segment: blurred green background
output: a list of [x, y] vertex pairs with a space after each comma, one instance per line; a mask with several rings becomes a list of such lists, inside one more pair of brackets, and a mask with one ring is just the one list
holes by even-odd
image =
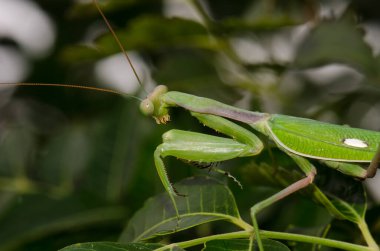
[[[169, 89], [211, 98], [246, 109], [291, 115], [374, 130], [380, 130], [380, 3], [376, 1], [284, 1], [266, 0], [220, 1], [150, 0], [101, 0], [104, 12], [131, 56], [147, 92], [157, 83], [167, 85]], [[141, 207], [147, 198], [163, 191], [153, 163], [153, 153], [164, 132], [172, 128], [214, 133], [201, 125], [184, 110], [174, 109], [171, 116], [173, 121], [166, 125], [156, 125], [153, 119], [144, 117], [138, 111], [139, 100], [110, 94], [76, 89], [51, 87], [24, 87], [4, 88], [0, 89], [0, 250], [56, 250], [70, 244], [88, 241], [119, 241], [131, 215]], [[2, 0], [0, 6], [0, 82], [29, 82], [78, 84], [119, 90], [143, 98], [147, 93], [139, 87], [125, 59], [116, 54], [120, 51], [93, 4], [59, 0]], [[331, 223], [330, 237], [361, 243], [361, 236], [351, 223], [336, 220], [307, 196], [295, 195], [260, 214], [259, 221], [263, 229], [317, 234]], [[256, 158], [239, 159], [219, 164], [243, 182], [244, 190], [229, 182], [243, 217], [248, 220], [250, 206], [283, 187], [271, 174], [276, 162], [290, 173], [299, 171], [281, 152], [273, 151], [274, 159], [268, 151]], [[367, 221], [376, 239], [380, 242], [379, 183], [369, 183]], [[353, 193], [349, 187], [357, 182], [321, 166], [319, 182], [323, 184], [335, 184], [340, 193]], [[166, 161], [171, 179], [175, 182], [195, 174], [212, 175], [169, 157]], [[208, 224], [175, 236], [175, 240], [183, 240], [230, 230], [229, 223]], [[307, 246], [294, 244], [293, 250], [309, 250]]]

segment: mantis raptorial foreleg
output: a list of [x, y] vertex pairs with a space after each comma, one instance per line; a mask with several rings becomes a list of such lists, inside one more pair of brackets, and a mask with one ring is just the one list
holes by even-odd
[[218, 116], [202, 114], [192, 112], [193, 116], [206, 126], [231, 137], [232, 138], [226, 138], [199, 133], [179, 130], [170, 130], [163, 135], [163, 143], [158, 146], [154, 154], [155, 163], [160, 178], [174, 205], [177, 216], [179, 214], [174, 197], [178, 194], [170, 182], [162, 159], [167, 156], [172, 156], [190, 161], [205, 162], [218, 162], [240, 157], [245, 157], [259, 154], [263, 150], [263, 145], [256, 135], [244, 128], [228, 120]]
[[[191, 112], [192, 115], [205, 125], [215, 130], [231, 137], [232, 138], [225, 138], [198, 133], [179, 130], [173, 130], [169, 131], [163, 135], [163, 143], [157, 147], [154, 155], [156, 165], [160, 178], [172, 201], [177, 215], [179, 215], [178, 209], [176, 205], [175, 198], [178, 193], [170, 183], [162, 158], [168, 156], [172, 156], [190, 161], [207, 162], [216, 162], [241, 157], [253, 156], [260, 153], [263, 148], [262, 142], [258, 139], [256, 135], [244, 128], [228, 120], [218, 116]], [[295, 161], [306, 175], [305, 178], [298, 181], [276, 194], [251, 208], [251, 215], [257, 240], [262, 250], [262, 244], [258, 233], [259, 229], [255, 218], [257, 212], [275, 202], [303, 188], [312, 182], [316, 171], [313, 165], [304, 158], [288, 153]]]

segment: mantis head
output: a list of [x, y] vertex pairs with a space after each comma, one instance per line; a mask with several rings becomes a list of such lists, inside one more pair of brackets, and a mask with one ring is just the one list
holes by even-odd
[[157, 124], [166, 124], [169, 120], [170, 122], [170, 118], [167, 107], [163, 101], [162, 100], [162, 95], [168, 92], [168, 88], [164, 85], [159, 85], [148, 95], [146, 99], [143, 100], [140, 104], [140, 110], [143, 114], [147, 116], [151, 116], [155, 119]]

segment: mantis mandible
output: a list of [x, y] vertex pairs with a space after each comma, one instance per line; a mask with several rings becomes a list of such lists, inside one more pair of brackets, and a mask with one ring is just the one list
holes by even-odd
[[[264, 147], [260, 139], [250, 131], [232, 121], [237, 121], [248, 125], [257, 132], [264, 135], [276, 144], [278, 148], [290, 156], [305, 175], [305, 177], [265, 200], [251, 207], [251, 215], [256, 239], [260, 250], [264, 250], [259, 233], [259, 229], [256, 217], [257, 213], [279, 200], [311, 184], [317, 172], [315, 166], [307, 159], [314, 159], [347, 175], [360, 179], [370, 178], [375, 176], [380, 158], [379, 146], [380, 142], [380, 132], [359, 129], [325, 123], [313, 120], [277, 114], [272, 114], [249, 111], [230, 106], [217, 101], [180, 92], [168, 91], [166, 86], [161, 85], [156, 87], [140, 105], [140, 109], [144, 115], [152, 116], [158, 124], [166, 124], [170, 119], [169, 112], [171, 107], [180, 107], [188, 111], [203, 124], [229, 137], [229, 138], [215, 136], [194, 132], [178, 130], [170, 130], [163, 135], [163, 143], [158, 146], [154, 153], [154, 160], [157, 171], [163, 185], [173, 203], [174, 208], [179, 216], [175, 200], [179, 194], [172, 185], [167, 174], [163, 159], [168, 156], [172, 156], [189, 161], [200, 162], [218, 162], [241, 157], [250, 157], [260, 154]], [[114, 92], [109, 90], [90, 88], [86, 89]], [[77, 86], [59, 85], [65, 87], [87, 88]], [[22, 83], [18, 85], [34, 85], [32, 84]], [[129, 64], [133, 67], [126, 53]], [[55, 85], [53, 84], [40, 84], [44, 85]], [[98, 2], [94, 1], [96, 7]], [[101, 15], [105, 18], [99, 8]]]

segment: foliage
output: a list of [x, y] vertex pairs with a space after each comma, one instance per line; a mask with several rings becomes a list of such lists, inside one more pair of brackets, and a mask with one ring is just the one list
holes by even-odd
[[[153, 160], [154, 149], [161, 141], [161, 135], [172, 127], [214, 134], [180, 109], [173, 110], [171, 124], [157, 127], [154, 121], [139, 114], [136, 100], [111, 94], [65, 88], [43, 87], [20, 87], [14, 93], [2, 91], [0, 128], [0, 250], [152, 250], [166, 245], [173, 250], [246, 250], [251, 229], [250, 207], [303, 176], [290, 159], [267, 142], [267, 151], [254, 158], [244, 158], [221, 163], [220, 167], [231, 172], [243, 184], [243, 190], [229, 179], [214, 173], [196, 169], [176, 159], [165, 159], [171, 179], [176, 182], [177, 189], [188, 196], [178, 199], [181, 217], [177, 219], [155, 171]], [[328, 2], [246, 0], [233, 3], [229, 1], [177, 1], [190, 7], [197, 19], [168, 15], [167, 1], [140, 0], [136, 1], [103, 0], [101, 5], [126, 50], [137, 52], [149, 67], [142, 76], [144, 81], [151, 77], [157, 83], [164, 83], [170, 89], [207, 97], [247, 109], [298, 116], [375, 130], [380, 130], [378, 115], [380, 111], [379, 98], [380, 61], [374, 46], [366, 40], [365, 25], [378, 22], [373, 5], [366, 6], [358, 2], [337, 1], [339, 8]], [[265, 239], [264, 246], [271, 250], [332, 250], [339, 247], [348, 250], [365, 250], [365, 238], [371, 235], [380, 243], [380, 227], [379, 207], [360, 182], [316, 163], [319, 171], [314, 185], [276, 204], [258, 215], [259, 224]], [[73, 83], [110, 88], [116, 88], [99, 80], [94, 73], [99, 61], [120, 51], [92, 3], [72, 5], [70, 1], [36, 1], [52, 18], [57, 25], [58, 41], [50, 56], [32, 62], [32, 71], [26, 82]], [[146, 95], [142, 90], [138, 95]]]

